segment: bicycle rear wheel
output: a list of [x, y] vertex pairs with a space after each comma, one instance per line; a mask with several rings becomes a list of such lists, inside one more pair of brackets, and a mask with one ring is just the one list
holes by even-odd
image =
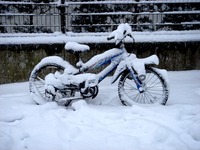
[[[39, 104], [43, 104], [49, 101], [56, 101], [57, 95], [52, 95], [51, 97], [47, 94], [51, 94], [50, 93], [46, 93], [45, 88], [45, 77], [50, 73], [55, 73], [56, 71], [62, 73], [63, 73], [65, 68], [62, 66], [58, 64], [54, 63], [45, 63], [38, 68], [33, 70], [30, 76], [29, 81], [29, 87], [31, 96], [36, 103]], [[75, 96], [72, 93], [72, 91], [65, 91], [61, 93], [59, 90], [56, 94], [59, 94], [61, 99], [63, 95], [64, 96], [69, 97], [71, 96]], [[70, 102], [71, 101], [67, 101], [65, 105], [67, 106]]]
[[153, 68], [148, 66], [146, 66], [146, 78], [143, 82], [143, 87], [144, 91], [143, 92], [139, 92], [136, 85], [129, 72], [128, 71], [123, 73], [119, 81], [118, 88], [119, 97], [123, 105], [130, 105], [130, 106], [134, 104], [154, 104], [158, 103], [164, 105], [165, 105], [168, 99], [169, 92], [168, 87], [168, 85], [164, 77]]

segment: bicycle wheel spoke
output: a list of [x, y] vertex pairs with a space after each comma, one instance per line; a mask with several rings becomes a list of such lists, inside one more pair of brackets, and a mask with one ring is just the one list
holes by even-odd
[[140, 101], [141, 103], [145, 103], [144, 97], [143, 94], [144, 93], [140, 94]]
[[148, 95], [146, 92], [145, 95], [147, 97], [148, 103], [153, 103], [154, 102], [151, 98], [150, 96], [152, 95]]
[[146, 92], [147, 96], [148, 94], [149, 99], [153, 98], [154, 100], [154, 95], [153, 97], [152, 93]]
[[125, 91], [126, 95], [130, 95], [129, 96], [138, 94], [138, 92], [136, 91], [129, 90], [128, 92], [126, 89], [126, 93]]
[[40, 78], [42, 77], [37, 76], [37, 80], [38, 78], [40, 82], [41, 81], [43, 83], [45, 83], [44, 79]]
[[161, 93], [155, 92], [151, 92], [147, 91], [145, 92], [150, 93], [156, 95], [163, 95]]
[[133, 96], [134, 101], [139, 102], [140, 99], [136, 97], [140, 97], [140, 94], [137, 94], [134, 98]]
[[129, 90], [139, 90], [135, 87], [131, 86], [132, 87], [126, 86], [124, 86], [124, 89]]
[[[133, 85], [134, 83], [135, 85], [134, 81], [133, 84], [129, 83], [128, 81], [125, 81], [126, 86], [128, 86], [132, 87]], [[132, 82], [132, 81], [131, 80], [131, 82]]]
[[157, 79], [151, 83], [150, 84], [149, 86], [153, 86], [156, 81], [160, 79]]
[[146, 90], [149, 91], [160, 92], [164, 92], [163, 91], [162, 89], [148, 89], [150, 90]]
[[147, 80], [146, 78], [146, 81], [147, 83], [151, 81], [152, 80], [154, 76], [152, 75], [150, 74], [152, 73], [149, 73], [149, 77], [152, 76], [151, 78]]
[[[163, 86], [162, 85], [156, 86], [156, 85], [155, 86], [148, 86], [147, 89], [152, 89], [152, 88], [163, 88]], [[158, 85], [158, 84], [157, 84]]]

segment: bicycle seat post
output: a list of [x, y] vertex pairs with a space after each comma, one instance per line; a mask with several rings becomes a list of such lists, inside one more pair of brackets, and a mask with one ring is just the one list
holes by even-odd
[[90, 50], [90, 47], [88, 45], [80, 44], [76, 42], [67, 42], [65, 45], [65, 50], [75, 55], [75, 58], [76, 64], [79, 68], [80, 67], [82, 63], [82, 61], [80, 57], [80, 53], [82, 53]]
[[76, 65], [80, 60], [81, 58], [80, 57], [80, 53], [78, 52], [74, 52]]
[[80, 56], [80, 53], [75, 54], [76, 56], [76, 65], [79, 69], [80, 67], [81, 69], [83, 62]]

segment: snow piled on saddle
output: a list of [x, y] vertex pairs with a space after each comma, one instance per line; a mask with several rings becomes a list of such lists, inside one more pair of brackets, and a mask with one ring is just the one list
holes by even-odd
[[88, 45], [80, 44], [76, 42], [67, 42], [65, 45], [65, 50], [76, 52], [83, 52], [91, 50], [90, 49], [90, 47]]

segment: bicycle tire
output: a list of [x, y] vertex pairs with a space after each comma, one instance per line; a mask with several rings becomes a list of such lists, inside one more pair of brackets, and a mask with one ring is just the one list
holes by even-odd
[[[33, 100], [39, 105], [43, 104], [49, 101], [46, 97], [45, 94], [45, 84], [44, 79], [47, 74], [52, 73], [56, 73], [54, 72], [58, 71], [62, 73], [63, 73], [65, 68], [63, 68], [65, 67], [56, 63], [45, 63], [41, 65], [37, 68], [34, 68], [30, 76], [29, 81], [29, 86], [30, 94]], [[65, 104], [66, 106], [69, 105], [70, 101], [67, 101]]]
[[129, 72], [127, 71], [124, 72], [121, 76], [118, 86], [118, 92], [120, 100], [121, 101], [123, 105], [130, 106], [136, 104], [154, 104], [158, 103], [164, 105], [166, 104], [169, 95], [168, 84], [165, 78], [157, 71], [153, 67], [147, 66], [145, 66], [146, 72], [146, 78], [143, 82], [145, 85], [144, 92], [139, 92], [134, 81], [131, 77]]

